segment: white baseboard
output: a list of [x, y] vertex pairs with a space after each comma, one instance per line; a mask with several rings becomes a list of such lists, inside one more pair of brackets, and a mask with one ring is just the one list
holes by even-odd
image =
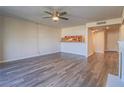
[[10, 62], [19, 60], [29, 58], [40, 56], [38, 54], [36, 55], [29, 56], [27, 57], [23, 57], [12, 59], [5, 60], [1, 61], [4, 63], [5, 62]]
[[60, 51], [63, 53], [68, 53], [72, 54], [79, 55], [87, 57], [87, 56], [80, 53], [76, 53], [72, 52]]
[[12, 59], [4, 60], [0, 61], [0, 63], [10, 62], [20, 60], [29, 58], [41, 56], [51, 54], [60, 52], [61, 51], [57, 51], [53, 52], [44, 54], [38, 54], [26, 57], [22, 57], [17, 59]]

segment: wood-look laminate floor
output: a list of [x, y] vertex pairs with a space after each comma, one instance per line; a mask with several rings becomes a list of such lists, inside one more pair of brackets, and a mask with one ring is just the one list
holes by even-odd
[[65, 53], [57, 53], [44, 56], [31, 58], [17, 61], [8, 63], [4, 63], [0, 64], [0, 86], [3, 87], [88, 87], [105, 86], [106, 84], [108, 74], [118, 75], [118, 53], [114, 52], [105, 52], [105, 54], [95, 54], [89, 57], [88, 59], [84, 57], [77, 55]]

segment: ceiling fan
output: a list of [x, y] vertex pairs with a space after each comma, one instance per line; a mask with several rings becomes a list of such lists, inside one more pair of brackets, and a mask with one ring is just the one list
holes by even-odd
[[49, 15], [45, 17], [42, 18], [50, 18], [55, 22], [59, 21], [60, 19], [65, 20], [70, 20], [66, 17], [64, 16], [67, 15], [67, 12], [64, 11], [62, 12], [58, 10], [54, 9], [53, 11], [45, 11], [43, 12]]

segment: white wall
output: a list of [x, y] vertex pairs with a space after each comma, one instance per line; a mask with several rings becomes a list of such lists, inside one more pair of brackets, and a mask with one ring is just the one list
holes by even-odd
[[[4, 17], [4, 31], [3, 35], [1, 34], [3, 37], [4, 43], [3, 41], [2, 49], [0, 49], [0, 55], [4, 61], [7, 61], [20, 59], [35, 56], [42, 55], [56, 52], [60, 52], [60, 47], [61, 49], [61, 52], [64, 52], [78, 54], [86, 56], [88, 55], [88, 26], [93, 26], [97, 23], [89, 23], [85, 26], [86, 25], [71, 27], [62, 29], [62, 35], [61, 33], [61, 29], [54, 28], [39, 24], [34, 23], [29, 21], [25, 21], [25, 20], [8, 17]], [[85, 35], [85, 43], [61, 43], [61, 48], [60, 46], [60, 37], [64, 36], [66, 35]], [[120, 19], [112, 19], [114, 20], [109, 20], [108, 23], [119, 23], [120, 21]]]
[[104, 31], [96, 31], [95, 34], [95, 39], [94, 44], [95, 42], [94, 46], [95, 44], [95, 51], [99, 53], [104, 53], [104, 52], [105, 44], [104, 46], [105, 42], [104, 39], [105, 41], [104, 36], [105, 38], [104, 33]]
[[56, 28], [47, 27], [42, 25], [39, 25], [39, 31], [38, 33], [39, 37], [38, 35], [39, 39], [39, 49], [40, 55], [53, 53], [57, 52], [60, 52], [60, 42], [61, 30]]
[[36, 34], [37, 30], [37, 25], [35, 23], [29, 22], [22, 20], [6, 17], [4, 20], [4, 37], [3, 50], [4, 56], [3, 54], [4, 60], [14, 60], [26, 57], [34, 56], [38, 53], [37, 46], [37, 32]]
[[4, 31], [3, 36], [4, 41], [3, 46], [3, 58], [5, 61], [16, 60], [29, 57], [41, 55], [55, 52], [59, 52], [59, 43], [60, 31], [59, 29], [55, 30], [54, 28], [45, 26], [46, 25], [41, 25], [31, 22], [19, 19], [12, 18], [8, 17], [5, 17], [4, 20]]
[[[80, 43], [68, 42], [61, 42], [61, 52], [71, 53], [76, 54], [87, 56], [87, 49], [86, 42], [84, 43], [85, 42]], [[86, 26], [84, 25], [80, 26], [77, 26], [73, 27], [63, 28], [62, 31], [61, 37], [63, 37], [69, 35], [82, 35], [86, 36]]]
[[1, 56], [3, 56], [2, 47], [3, 47], [2, 44], [2, 34], [3, 30], [2, 23], [2, 16], [0, 16], [0, 61], [1, 61], [3, 57]]

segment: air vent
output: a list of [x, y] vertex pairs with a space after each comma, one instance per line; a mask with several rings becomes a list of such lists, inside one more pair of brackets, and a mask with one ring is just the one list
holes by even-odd
[[104, 21], [100, 22], [95, 23], [98, 25], [105, 24], [107, 23]]

